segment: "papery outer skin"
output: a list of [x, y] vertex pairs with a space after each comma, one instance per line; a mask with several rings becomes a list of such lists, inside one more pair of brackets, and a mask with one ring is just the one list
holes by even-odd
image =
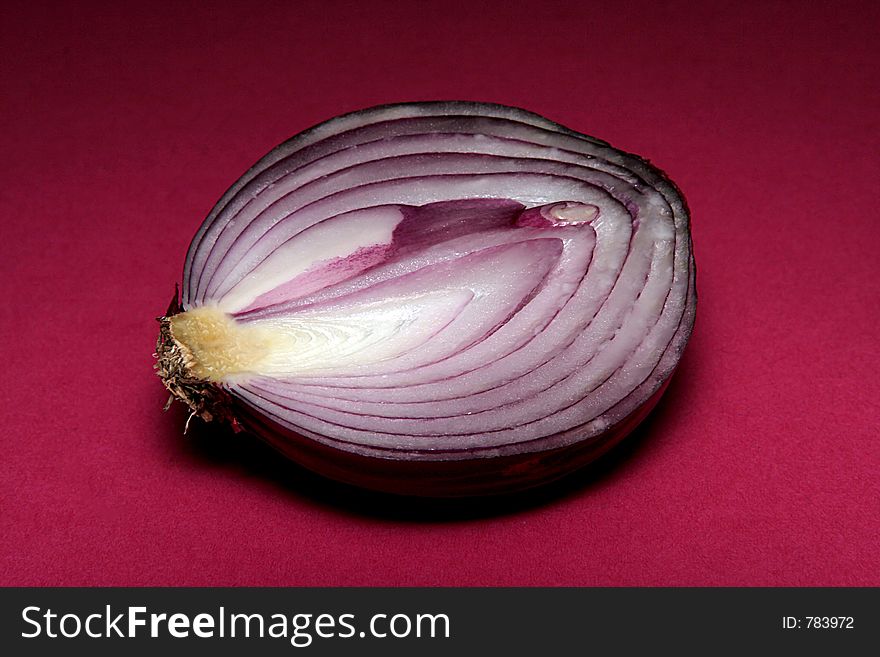
[[656, 405], [669, 383], [668, 378], [649, 399], [617, 425], [590, 440], [580, 441], [565, 447], [485, 458], [449, 459], [428, 460], [384, 457], [337, 449], [303, 437], [271, 423], [260, 417], [245, 416], [245, 423], [279, 452], [317, 473], [340, 482], [388, 493], [430, 497], [458, 497], [507, 494], [550, 483], [574, 472], [604, 454], [635, 429]]
[[[659, 399], [689, 338], [695, 316], [696, 294], [687, 209], [675, 185], [644, 160], [522, 110], [486, 104], [453, 102], [383, 106], [332, 119], [293, 138], [268, 154], [224, 195], [195, 237], [187, 257], [183, 285], [183, 309], [224, 302], [234, 290], [247, 289], [261, 264], [282, 245], [291, 250], [311, 226], [331, 226], [334, 217], [368, 211], [390, 223], [374, 245], [338, 245], [325, 238], [326, 249], [341, 248], [340, 255], [302, 267], [301, 277], [238, 305], [232, 315], [245, 323], [367, 303], [381, 290], [395, 293], [444, 263], [491, 261], [493, 250], [541, 239], [562, 249], [536, 286], [521, 278], [534, 268], [532, 247], [517, 256], [527, 268], [507, 278], [527, 283], [514, 314], [493, 316], [477, 307], [471, 312], [475, 338], [451, 351], [442, 342], [467, 335], [466, 324], [387, 362], [366, 362], [351, 369], [231, 381], [224, 386], [237, 406], [236, 416], [246, 427], [298, 462], [329, 477], [375, 489], [418, 495], [460, 495], [501, 492], [532, 486], [556, 478], [592, 460], [631, 431]], [[550, 224], [555, 203], [582, 204], [590, 221]], [[468, 281], [469, 266], [437, 277], [463, 289], [481, 284], [475, 276]], [[500, 282], [519, 266], [513, 258], [497, 273]], [[614, 360], [615, 340], [625, 346], [626, 356]], [[285, 260], [278, 250], [274, 271], [283, 271]], [[480, 322], [486, 323], [490, 334], [478, 339]], [[442, 152], [418, 151], [439, 143]]]

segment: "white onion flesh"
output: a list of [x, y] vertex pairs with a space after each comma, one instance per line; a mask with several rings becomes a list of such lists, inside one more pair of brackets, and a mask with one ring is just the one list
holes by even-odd
[[[519, 109], [476, 103], [443, 102], [384, 106], [333, 119], [282, 144], [257, 163], [221, 199], [195, 236], [185, 263], [181, 310], [202, 309], [228, 319], [231, 327], [267, 337], [258, 356], [242, 355], [236, 366], [209, 383], [223, 390], [240, 422], [307, 466], [355, 483], [406, 493], [453, 494], [505, 489], [505, 471], [517, 487], [555, 478], [585, 459], [558, 460], [531, 477], [507, 466], [571, 448], [580, 453], [619, 440], [656, 400], [677, 363], [693, 326], [696, 298], [688, 213], [676, 186], [646, 161]], [[453, 476], [444, 487], [442, 463], [466, 462], [467, 482]], [[424, 491], [418, 486], [426, 463], [435, 463], [439, 475]], [[480, 476], [496, 480], [475, 486]]]

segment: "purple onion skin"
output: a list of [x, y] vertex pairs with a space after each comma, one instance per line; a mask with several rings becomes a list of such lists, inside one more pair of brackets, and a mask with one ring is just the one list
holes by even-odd
[[[659, 327], [665, 315], [665, 339], [648, 341], [653, 326], [649, 323], [639, 345], [655, 343], [653, 365], [641, 366], [646, 371], [598, 414], [585, 414], [545, 434], [494, 444], [480, 441], [499, 429], [468, 431], [470, 418], [454, 417], [456, 430], [447, 435], [417, 424], [406, 397], [389, 397], [389, 421], [359, 433], [375, 436], [364, 443], [324, 429], [297, 430], [300, 419], [311, 421], [312, 406], [297, 407], [297, 395], [325, 394], [338, 385], [343, 392], [351, 419], [378, 402], [371, 397], [372, 384], [346, 383], [357, 379], [290, 378], [291, 403], [260, 406], [259, 395], [273, 386], [265, 381], [208, 385], [204, 403], [183, 398], [160, 371], [167, 388], [204, 419], [220, 418], [257, 436], [290, 459], [325, 477], [368, 489], [408, 496], [449, 497], [505, 494], [539, 486], [576, 471], [611, 449], [647, 416], [666, 390], [694, 326], [696, 299], [695, 272], [687, 206], [678, 188], [661, 171], [643, 159], [521, 109], [463, 101], [382, 106], [339, 117], [303, 132], [272, 151], [230, 188], [207, 218], [190, 247], [184, 272], [182, 307], [169, 311], [169, 317], [223, 297], [248, 271], [237, 263], [267, 247], [257, 222], [251, 225], [247, 214], [254, 199], [268, 198], [278, 176], [294, 176], [327, 158], [346, 158], [356, 151], [375, 149], [389, 130], [391, 159], [367, 160], [363, 166], [366, 188], [390, 195], [384, 202], [399, 207], [404, 217], [390, 244], [370, 246], [259, 296], [231, 314], [245, 324], [323, 304], [322, 290], [344, 290], [350, 280], [451, 239], [478, 239], [516, 229], [528, 235], [554, 233], [533, 248], [535, 262], [559, 255], [548, 246], [560, 230], [575, 231], [592, 220], [607, 222], [616, 212], [632, 224], [632, 241], [620, 251], [629, 261], [636, 233], [658, 207], [664, 207], [657, 223], [674, 222], [674, 235], [645, 238], [672, 241], [670, 288], [656, 321]], [[489, 183], [510, 185], [510, 181], [560, 180], [569, 185], [592, 186], [597, 197], [608, 196], [611, 205], [602, 208], [582, 199], [552, 198], [533, 204], [489, 192], [481, 199], [439, 196], [411, 206], [387, 192], [413, 166], [434, 166], [432, 159], [395, 152], [406, 140], [452, 140], [468, 134], [480, 136], [487, 130], [488, 156], [479, 152], [460, 156], [446, 151], [435, 160], [445, 181], [465, 176], [453, 168], [457, 159], [478, 172], [465, 172]], [[305, 203], [307, 212], [349, 192], [333, 190], [333, 174], [314, 177], [312, 186], [329, 184], [327, 196]], [[552, 413], [580, 408], [580, 401], [565, 398]], [[499, 146], [524, 149], [526, 156], [492, 152]], [[510, 423], [511, 432], [537, 422], [525, 417]], [[408, 422], [415, 433], [401, 434], [394, 420]], [[584, 214], [558, 220], [571, 206]], [[439, 174], [432, 172], [411, 179], [420, 184]], [[282, 196], [272, 203], [283, 204], [301, 192], [296, 188], [293, 196]], [[565, 161], [546, 160], [549, 147]], [[266, 223], [272, 216], [264, 211], [252, 218]], [[494, 400], [495, 388], [488, 388], [484, 398]], [[499, 390], [518, 381], [499, 380]], [[485, 253], [495, 247], [486, 239]], [[625, 360], [608, 379], [624, 369]], [[227, 224], [236, 228], [224, 236]], [[487, 405], [485, 413], [499, 411]]]
[[336, 481], [371, 490], [403, 496], [449, 498], [512, 494], [553, 482], [573, 473], [599, 458], [632, 432], [648, 415], [658, 402], [669, 383], [668, 378], [643, 405], [616, 425], [596, 438], [549, 450], [486, 458], [424, 461], [417, 459], [374, 457], [332, 448], [290, 431], [264, 418], [246, 417], [244, 423], [249, 430], [290, 459], [316, 473]]

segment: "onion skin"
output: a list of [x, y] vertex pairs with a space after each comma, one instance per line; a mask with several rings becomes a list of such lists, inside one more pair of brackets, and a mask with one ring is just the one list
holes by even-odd
[[429, 497], [457, 497], [508, 494], [550, 483], [576, 471], [604, 454], [635, 429], [656, 405], [668, 385], [668, 378], [646, 403], [617, 425], [593, 440], [576, 442], [569, 446], [538, 452], [531, 452], [480, 459], [423, 460], [415, 459], [373, 457], [331, 448], [288, 431], [261, 418], [250, 418], [245, 424], [288, 458], [325, 477], [356, 486], [392, 494]]
[[255, 434], [294, 461], [326, 477], [365, 488], [405, 495], [444, 497], [507, 493], [540, 485], [575, 471], [613, 447], [645, 418], [666, 389], [692, 331], [696, 305], [695, 272], [687, 207], [677, 186], [645, 160], [523, 110], [482, 103], [442, 102], [381, 106], [342, 116], [305, 131], [269, 153], [228, 190], [199, 229], [187, 255], [180, 303], [176, 297], [161, 323], [157, 370], [167, 389], [205, 421], [220, 420]]

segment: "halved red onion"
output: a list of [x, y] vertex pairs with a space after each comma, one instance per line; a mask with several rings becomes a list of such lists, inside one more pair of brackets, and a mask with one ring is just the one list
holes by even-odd
[[677, 187], [645, 160], [520, 109], [480, 103], [440, 102], [382, 106], [338, 117], [302, 133], [272, 150], [226, 192], [195, 235], [185, 262], [181, 301], [161, 321], [157, 369], [169, 391], [205, 420], [219, 417], [252, 431], [295, 460], [328, 477], [376, 489], [416, 495], [461, 495], [508, 491], [552, 480], [592, 460], [633, 429], [658, 399], [677, 364], [693, 327], [696, 299], [688, 213]]

